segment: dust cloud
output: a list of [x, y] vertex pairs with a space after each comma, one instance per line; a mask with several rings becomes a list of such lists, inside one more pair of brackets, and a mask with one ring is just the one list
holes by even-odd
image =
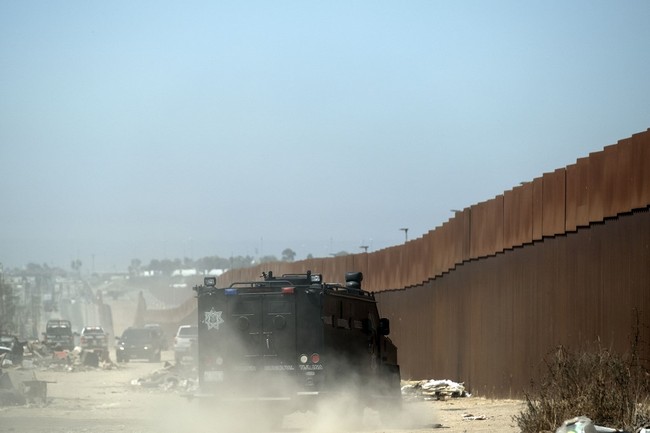
[[379, 409], [369, 407], [353, 392], [339, 392], [334, 396], [322, 398], [312, 407], [285, 413], [285, 409], [275, 404], [263, 404], [257, 401], [237, 402], [222, 402], [211, 399], [194, 398], [190, 399], [179, 397], [172, 405], [169, 399], [157, 407], [149, 406], [147, 418], [155, 421], [155, 430], [161, 432], [228, 433], [280, 432], [328, 433], [337, 432], [368, 432], [391, 431], [398, 432], [430, 428], [436, 425], [436, 417], [429, 402], [406, 402], [396, 410]]

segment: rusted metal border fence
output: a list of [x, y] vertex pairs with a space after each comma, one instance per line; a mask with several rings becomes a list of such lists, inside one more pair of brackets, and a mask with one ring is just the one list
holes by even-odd
[[473, 205], [455, 214], [451, 219], [420, 237], [400, 245], [369, 253], [363, 253], [346, 256], [307, 260], [291, 263], [280, 262], [256, 267], [229, 271], [221, 277], [221, 283], [259, 278], [262, 270], [272, 270], [277, 273], [302, 272], [306, 269], [318, 269], [329, 281], [340, 281], [345, 271], [353, 269], [365, 272], [364, 288], [375, 292], [419, 286], [439, 277], [465, 262], [489, 256], [547, 238], [564, 234], [617, 215], [646, 207], [650, 202], [650, 129], [575, 161], [576, 163], [543, 175], [484, 202]]
[[231, 270], [219, 277], [219, 284], [258, 279], [263, 271], [272, 271], [276, 274], [314, 271], [323, 274], [327, 281], [341, 281], [345, 272], [355, 270], [364, 272], [364, 289], [377, 292], [382, 312], [392, 320], [393, 337], [399, 348], [403, 376], [413, 378], [447, 378], [466, 382], [476, 392], [495, 397], [517, 397], [538, 373], [542, 358], [557, 344], [578, 345], [598, 340], [618, 351], [625, 351], [634, 323], [634, 315], [640, 316], [640, 333], [645, 344], [643, 356], [650, 361], [650, 313], [650, 158], [650, 129], [580, 159], [576, 163], [543, 175], [491, 199], [459, 211], [448, 221], [423, 236], [400, 245], [374, 252], [292, 262], [267, 263], [253, 268]]
[[630, 351], [633, 339], [638, 331], [640, 359], [650, 363], [650, 213], [646, 208], [579, 229], [575, 232], [548, 238], [486, 258], [464, 263], [442, 277], [413, 288], [379, 292], [377, 296], [382, 313], [391, 319], [392, 337], [398, 345], [403, 378], [419, 379], [423, 378], [452, 379], [464, 382], [474, 393], [495, 397], [522, 397], [532, 380], [539, 379], [544, 367], [543, 359], [560, 344], [578, 350], [596, 344], [622, 354]]

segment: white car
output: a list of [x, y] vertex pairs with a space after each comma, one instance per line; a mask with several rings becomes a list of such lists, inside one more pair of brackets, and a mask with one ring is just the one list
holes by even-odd
[[185, 357], [195, 358], [196, 343], [198, 338], [198, 326], [186, 325], [181, 325], [178, 330], [174, 339], [174, 355], [176, 363], [181, 363]]
[[108, 351], [108, 336], [102, 327], [98, 326], [87, 326], [82, 329], [80, 336], [80, 347], [84, 350], [93, 350]]

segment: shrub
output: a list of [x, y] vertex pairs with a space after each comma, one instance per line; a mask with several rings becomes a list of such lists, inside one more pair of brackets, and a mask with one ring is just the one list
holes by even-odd
[[513, 418], [523, 433], [537, 433], [543, 431], [554, 431], [565, 420], [582, 415], [592, 418], [594, 424], [633, 431], [650, 421], [650, 414], [648, 406], [649, 378], [647, 370], [640, 365], [637, 358], [638, 336], [628, 357], [620, 356], [600, 347], [594, 351], [580, 351], [572, 352], [561, 345], [546, 358], [547, 373], [538, 386], [533, 383], [531, 392], [526, 394], [526, 408]]

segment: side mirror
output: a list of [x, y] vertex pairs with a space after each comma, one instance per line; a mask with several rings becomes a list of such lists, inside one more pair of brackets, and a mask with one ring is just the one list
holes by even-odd
[[389, 319], [385, 318], [381, 318], [379, 322], [379, 334], [382, 335], [386, 336], [390, 334], [390, 324]]

